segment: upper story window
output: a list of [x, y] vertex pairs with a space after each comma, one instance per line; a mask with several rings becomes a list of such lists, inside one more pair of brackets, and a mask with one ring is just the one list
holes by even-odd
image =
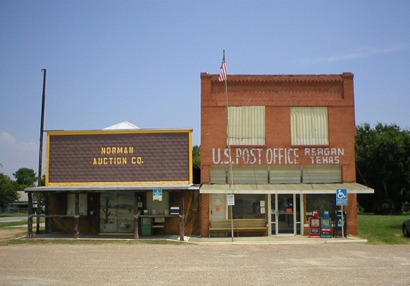
[[228, 140], [230, 145], [265, 145], [265, 106], [241, 106], [239, 107], [228, 107]]
[[328, 115], [328, 111], [327, 107], [291, 107], [291, 141], [292, 145], [329, 145]]

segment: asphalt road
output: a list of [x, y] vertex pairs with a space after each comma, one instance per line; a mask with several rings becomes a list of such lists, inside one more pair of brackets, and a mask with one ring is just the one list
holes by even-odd
[[195, 245], [189, 244], [178, 245], [114, 244], [86, 245], [72, 244], [42, 244], [38, 245], [16, 245], [0, 247], [0, 285], [7, 285], [410, 285], [410, 245], [393, 246], [360, 244], [323, 244], [301, 245], [248, 244], [244, 245], [236, 244]]

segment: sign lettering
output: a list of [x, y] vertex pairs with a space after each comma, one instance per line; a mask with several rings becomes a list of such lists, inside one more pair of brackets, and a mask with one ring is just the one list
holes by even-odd
[[113, 147], [109, 146], [99, 148], [101, 157], [94, 157], [92, 160], [92, 165], [98, 166], [101, 165], [129, 165], [127, 164], [135, 165], [139, 165], [144, 164], [142, 157], [138, 156], [119, 156], [113, 157], [115, 156], [106, 157], [103, 155], [133, 155], [135, 150], [133, 146], [117, 146]]
[[316, 165], [324, 165], [341, 164], [341, 159], [345, 153], [344, 147], [332, 148], [313, 147], [305, 148], [250, 148], [246, 147], [244, 148], [232, 148], [230, 157], [229, 148], [212, 148], [212, 161], [214, 165], [226, 165], [230, 164], [239, 165], [296, 165], [301, 164], [302, 159]]

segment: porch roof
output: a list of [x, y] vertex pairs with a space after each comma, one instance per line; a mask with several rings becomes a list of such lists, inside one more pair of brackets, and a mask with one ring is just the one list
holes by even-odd
[[200, 187], [200, 193], [207, 194], [215, 194], [219, 193], [234, 194], [291, 194], [295, 193], [298, 194], [335, 194], [337, 189], [347, 189], [349, 194], [374, 194], [374, 189], [352, 182], [354, 183], [336, 183], [328, 184], [330, 183], [312, 184], [258, 184], [260, 185], [252, 184], [233, 184], [231, 187], [227, 184], [205, 184]]
[[25, 192], [29, 193], [46, 192], [98, 192], [121, 191], [148, 191], [156, 189], [161, 189], [166, 191], [177, 190], [199, 190], [199, 185], [189, 184], [162, 184], [158, 185], [90, 185], [68, 186], [45, 186], [25, 188]]

